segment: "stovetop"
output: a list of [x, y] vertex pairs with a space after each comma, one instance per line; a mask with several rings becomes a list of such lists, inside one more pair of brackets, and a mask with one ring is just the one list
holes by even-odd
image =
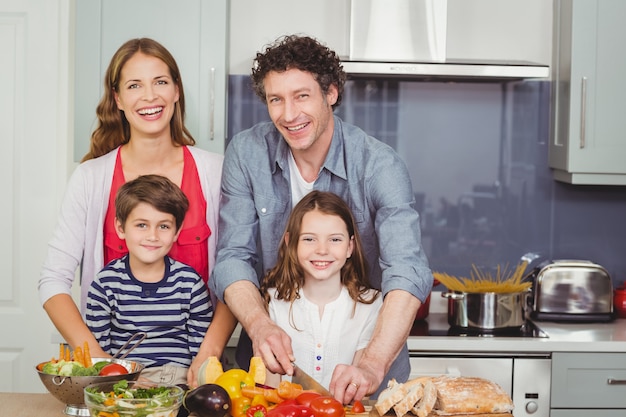
[[431, 314], [424, 320], [419, 320], [415, 322], [411, 330], [410, 336], [446, 336], [469, 337], [484, 337], [488, 338], [499, 337], [545, 338], [549, 336], [543, 331], [533, 322], [528, 319], [521, 327], [494, 329], [496, 330], [458, 327], [450, 326], [447, 322], [447, 315], [439, 313]]

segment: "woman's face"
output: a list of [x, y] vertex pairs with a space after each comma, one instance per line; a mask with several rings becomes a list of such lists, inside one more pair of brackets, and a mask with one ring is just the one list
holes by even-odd
[[158, 58], [138, 52], [127, 61], [120, 72], [119, 92], [115, 92], [115, 97], [118, 108], [123, 111], [130, 125], [131, 139], [138, 136], [147, 137], [160, 137], [167, 135], [171, 140], [170, 121], [174, 114], [175, 104], [179, 98], [179, 91], [177, 85], [172, 78], [168, 66]]
[[345, 264], [347, 259], [351, 256], [353, 248], [353, 241], [349, 235], [346, 225], [340, 217], [336, 215], [325, 214], [317, 210], [312, 210], [303, 216], [297, 249], [298, 260], [304, 272], [305, 281], [310, 280], [334, 280], [341, 282], [341, 269]]

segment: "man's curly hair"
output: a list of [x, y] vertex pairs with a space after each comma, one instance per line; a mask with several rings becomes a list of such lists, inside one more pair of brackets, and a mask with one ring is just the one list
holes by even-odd
[[297, 69], [311, 73], [316, 79], [323, 93], [327, 94], [330, 86], [335, 85], [338, 91], [337, 102], [332, 106], [333, 110], [341, 103], [346, 79], [346, 75], [344, 71], [339, 58], [336, 53], [316, 40], [307, 36], [289, 35], [277, 39], [273, 44], [266, 47], [264, 51], [257, 53], [252, 70], [251, 77], [254, 90], [261, 100], [266, 104], [266, 94], [264, 86], [264, 79], [270, 71], [283, 72], [289, 69]]

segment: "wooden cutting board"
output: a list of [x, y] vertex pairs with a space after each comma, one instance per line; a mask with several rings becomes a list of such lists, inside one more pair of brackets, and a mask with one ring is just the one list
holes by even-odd
[[[456, 417], [454, 416], [461, 417], [513, 417], [512, 413], [489, 413], [487, 414], [468, 414], [446, 415], [449, 417]], [[373, 408], [369, 413], [369, 417], [381, 417], [379, 413]], [[430, 413], [428, 417], [446, 417], [446, 416], [442, 416], [434, 413]], [[395, 413], [386, 413], [385, 417], [389, 416], [390, 417], [396, 417]], [[404, 417], [416, 417], [414, 414], [408, 413]]]
[[[368, 404], [364, 402], [365, 412], [361, 413], [352, 413], [348, 411], [346, 413], [346, 417], [382, 417], [375, 408]], [[514, 415], [510, 413], [490, 413], [486, 414], [459, 414], [455, 416], [462, 417], [514, 417]], [[396, 417], [396, 414], [392, 411], [387, 413], [384, 417]], [[445, 417], [434, 413], [431, 413], [428, 417]], [[409, 413], [404, 416], [407, 417], [417, 417], [413, 414]], [[453, 415], [448, 417], [454, 417]]]
[[[462, 414], [447, 416], [452, 417], [456, 416], [461, 417], [461, 416], [466, 417], [515, 417], [510, 413], [490, 413], [486, 414]], [[347, 413], [346, 416], [358, 416], [365, 417], [363, 416], [374, 417], [381, 417], [377, 410], [374, 408], [365, 413], [355, 414]], [[385, 417], [396, 417], [395, 413], [392, 412], [385, 414]], [[428, 417], [445, 417], [434, 413], [431, 413]], [[408, 413], [404, 417], [416, 417], [414, 414]]]

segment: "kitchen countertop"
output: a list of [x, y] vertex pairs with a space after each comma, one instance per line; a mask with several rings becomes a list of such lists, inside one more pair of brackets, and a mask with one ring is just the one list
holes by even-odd
[[426, 327], [443, 328], [447, 327], [447, 307], [446, 300], [441, 297], [440, 293], [434, 292], [431, 297], [430, 313], [424, 322], [416, 322], [412, 334], [408, 340], [409, 351], [418, 352], [422, 351], [433, 352], [489, 352], [493, 353], [508, 352], [532, 353], [555, 352], [626, 352], [626, 319], [617, 319], [608, 323], [561, 323], [542, 321], [534, 321], [535, 325], [549, 336], [547, 338], [517, 337], [436, 336], [423, 335]]
[[43, 394], [33, 393], [4, 393], [0, 392], [0, 403], [2, 406], [0, 414], [4, 416], [17, 417], [34, 417], [39, 415], [49, 417], [68, 417], [64, 412], [66, 406], [48, 393]]

